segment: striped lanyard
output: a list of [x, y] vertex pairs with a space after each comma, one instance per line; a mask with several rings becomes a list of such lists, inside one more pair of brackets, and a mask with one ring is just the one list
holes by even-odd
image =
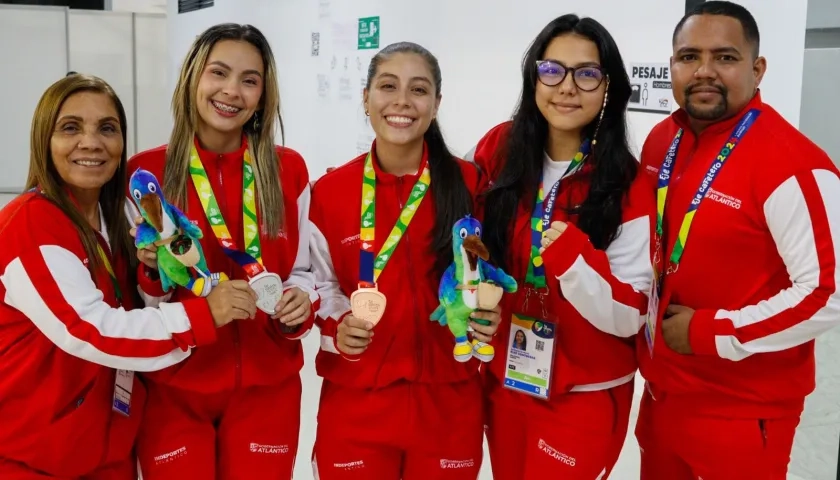
[[[685, 249], [689, 233], [696, 213], [706, 194], [728, 158], [760, 114], [760, 110], [752, 109], [743, 116], [722, 148], [705, 175], [683, 218], [675, 245], [671, 253], [666, 274], [671, 274], [677, 271], [680, 261]], [[682, 127], [677, 133], [668, 150], [659, 172], [657, 194], [656, 247], [655, 251], [654, 272], [658, 281], [661, 275], [656, 269], [661, 250], [661, 242], [664, 232], [663, 225], [666, 201], [670, 182], [679, 146], [683, 137]]]
[[551, 223], [552, 216], [556, 202], [556, 197], [562, 180], [574, 173], [583, 163], [589, 154], [591, 146], [590, 140], [586, 139], [560, 179], [551, 187], [546, 198], [544, 187], [544, 174], [539, 187], [536, 200], [531, 219], [531, 244], [530, 259], [526, 276], [526, 282], [532, 285], [537, 289], [544, 289], [546, 285], [545, 269], [542, 256], [540, 252], [543, 235]]
[[424, 167], [418, 179], [412, 189], [409, 197], [388, 237], [381, 248], [378, 254], [374, 256], [376, 177], [371, 153], [369, 152], [365, 160], [362, 193], [360, 232], [360, 285], [364, 287], [373, 287], [407, 229], [416, 212], [429, 189], [431, 178], [428, 162]]
[[251, 157], [249, 151], [245, 150], [243, 165], [243, 191], [242, 196], [244, 241], [246, 246], [244, 251], [238, 250], [235, 242], [227, 226], [217, 202], [206, 172], [195, 146], [192, 146], [189, 168], [191, 177], [206, 216], [211, 226], [213, 232], [226, 255], [240, 265], [251, 278], [264, 271], [256, 211], [254, 177]]

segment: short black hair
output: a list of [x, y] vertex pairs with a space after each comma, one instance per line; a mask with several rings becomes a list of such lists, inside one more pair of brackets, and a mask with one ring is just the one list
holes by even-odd
[[756, 21], [752, 14], [744, 7], [738, 4], [729, 1], [713, 0], [700, 3], [688, 12], [684, 16], [677, 25], [674, 31], [671, 44], [675, 44], [677, 36], [687, 20], [693, 16], [700, 15], [720, 15], [734, 18], [740, 22], [745, 38], [753, 47], [753, 51], [754, 57], [758, 57], [760, 44], [760, 36], [758, 26]]

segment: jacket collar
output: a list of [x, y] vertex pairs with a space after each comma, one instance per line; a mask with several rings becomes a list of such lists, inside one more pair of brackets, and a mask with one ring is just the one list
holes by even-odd
[[248, 147], [248, 137], [243, 133], [241, 144], [239, 149], [229, 152], [221, 154], [210, 151], [202, 148], [197, 135], [194, 136], [194, 145], [202, 161], [219, 159], [225, 161], [229, 160], [236, 161], [241, 161], [244, 156], [244, 154]]
[[388, 184], [397, 182], [401, 178], [404, 180], [411, 182], [415, 181], [419, 178], [428, 162], [428, 148], [426, 143], [424, 140], [421, 161], [417, 173], [400, 176], [385, 172], [380, 166], [376, 157], [376, 140], [374, 140], [371, 147], [370, 152], [372, 158], [372, 162], [377, 182]]
[[[751, 109], [762, 109], [763, 105], [761, 97], [760, 90], [757, 90], [756, 94], [744, 108], [735, 115], [727, 119], [711, 124], [704, 129], [701, 135], [714, 135], [731, 132], [740, 121], [744, 114]], [[692, 132], [687, 112], [682, 108], [673, 113], [672, 117], [675, 123], [686, 132]]]

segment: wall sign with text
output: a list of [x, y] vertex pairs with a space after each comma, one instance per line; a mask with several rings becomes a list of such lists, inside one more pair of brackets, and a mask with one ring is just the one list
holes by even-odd
[[676, 109], [671, 87], [670, 68], [669, 63], [630, 63], [628, 72], [632, 91], [627, 110], [635, 112], [655, 113], [668, 115]]

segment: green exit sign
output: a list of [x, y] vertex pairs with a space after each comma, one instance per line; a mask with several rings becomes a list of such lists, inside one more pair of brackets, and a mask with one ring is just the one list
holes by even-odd
[[358, 50], [371, 49], [378, 49], [380, 44], [380, 17], [378, 16], [372, 17], [360, 18], [358, 22]]

